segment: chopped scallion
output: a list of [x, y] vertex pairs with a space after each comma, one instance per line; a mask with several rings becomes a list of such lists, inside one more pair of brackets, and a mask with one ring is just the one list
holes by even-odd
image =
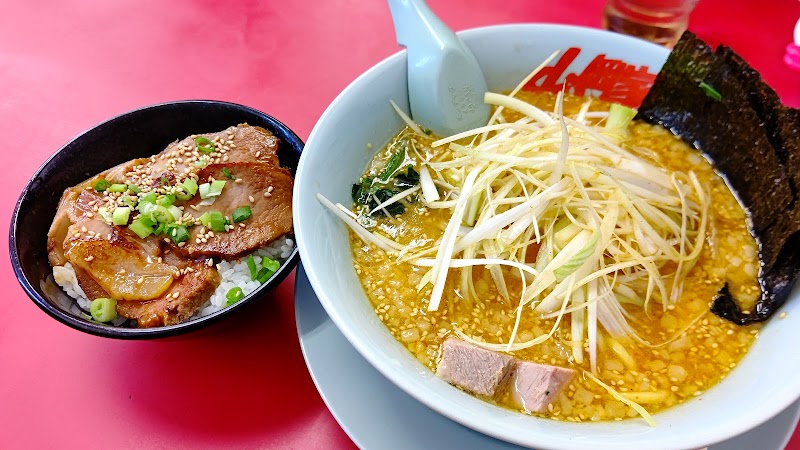
[[209, 193], [210, 191], [210, 183], [204, 183], [200, 185], [199, 186], [199, 194], [202, 200], [210, 197]]
[[170, 230], [168, 234], [173, 243], [178, 244], [186, 241], [189, 239], [190, 235], [187, 228], [182, 225], [173, 225]]
[[201, 136], [197, 136], [194, 140], [196, 146], [199, 151], [206, 153], [213, 153], [216, 149], [215, 145], [212, 141], [207, 138]]
[[129, 207], [118, 207], [113, 210], [112, 217], [112, 223], [119, 226], [126, 225], [130, 216], [131, 208]]
[[251, 255], [253, 254], [249, 255], [246, 261], [250, 274], [251, 280], [256, 280], [256, 278], [258, 271], [253, 255]]
[[111, 298], [98, 297], [91, 302], [90, 311], [92, 319], [98, 322], [109, 322], [116, 318], [116, 301]]
[[99, 179], [93, 186], [93, 187], [96, 192], [103, 192], [108, 189], [111, 185], [108, 181], [104, 179]]
[[141, 187], [140, 189], [137, 185], [129, 184], [128, 186], [127, 184], [127, 189], [131, 191], [132, 193], [137, 194], [141, 192]]
[[170, 213], [174, 219], [174, 221], [178, 221], [182, 217], [183, 213], [177, 206], [173, 205], [172, 205], [167, 208], [167, 209]]
[[175, 201], [177, 197], [175, 194], [168, 194], [164, 196], [159, 198], [156, 203], [157, 205], [165, 207], [170, 207]]
[[232, 215], [232, 219], [234, 223], [241, 222], [250, 218], [252, 214], [250, 206], [244, 206], [237, 208], [233, 211]]
[[223, 175], [229, 179], [234, 180], [237, 178], [229, 171], [227, 167], [224, 167], [222, 170]]
[[226, 181], [222, 180], [216, 180], [212, 182], [211, 183], [209, 192], [209, 196], [217, 196], [221, 194], [224, 187], [226, 183]]
[[119, 193], [123, 192], [127, 190], [127, 185], [125, 184], [112, 184], [106, 189], [110, 192], [115, 192]]
[[227, 222], [225, 218], [220, 211], [208, 211], [199, 217], [199, 220], [203, 226], [210, 229], [215, 232], [224, 232]]
[[170, 223], [175, 221], [174, 217], [169, 210], [165, 207], [157, 205], [150, 214], [153, 219], [158, 222], [163, 223]]
[[235, 303], [244, 298], [244, 294], [242, 288], [238, 287], [234, 287], [227, 292], [226, 297], [227, 301], [226, 302], [226, 306], [229, 306]]
[[183, 184], [184, 190], [188, 193], [192, 195], [196, 194], [198, 189], [198, 185], [196, 181], [192, 178], [188, 178], [184, 180]]
[[139, 238], [143, 239], [153, 233], [152, 225], [148, 225], [144, 222], [142, 217], [135, 220], [129, 225], [129, 229], [135, 233]]

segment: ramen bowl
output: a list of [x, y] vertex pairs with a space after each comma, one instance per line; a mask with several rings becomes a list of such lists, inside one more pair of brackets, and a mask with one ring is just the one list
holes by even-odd
[[[358, 180], [377, 151], [405, 125], [389, 104], [391, 99], [408, 112], [406, 53], [401, 51], [376, 65], [353, 82], [334, 100], [313, 129], [299, 163], [293, 199], [295, 231], [301, 256], [312, 287], [329, 316], [353, 346], [383, 375], [416, 399], [449, 418], [475, 430], [509, 442], [540, 449], [679, 449], [700, 448], [743, 433], [774, 416], [800, 396], [800, 378], [789, 374], [800, 373], [800, 352], [791, 349], [792, 343], [800, 341], [800, 302], [796, 288], [785, 306], [766, 324], [748, 354], [722, 382], [695, 398], [654, 415], [656, 426], [650, 427], [640, 418], [619, 421], [574, 423], [531, 416], [500, 407], [472, 396], [439, 379], [392, 336], [376, 315], [354, 270], [346, 225], [315, 198], [318, 193], [347, 207], [351, 205], [351, 185]], [[635, 106], [641, 101], [669, 53], [666, 49], [638, 39], [597, 30], [557, 25], [523, 24], [490, 27], [465, 31], [459, 34], [480, 63], [491, 92], [511, 91], [530, 71], [557, 50], [561, 52], [534, 80], [535, 89], [559, 91], [566, 80], [568, 92]]]

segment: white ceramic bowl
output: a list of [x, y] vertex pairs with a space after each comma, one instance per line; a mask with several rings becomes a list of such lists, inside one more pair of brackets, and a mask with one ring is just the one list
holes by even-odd
[[[360, 177], [372, 157], [403, 125], [389, 104], [391, 98], [407, 111], [406, 54], [402, 51], [377, 64], [352, 83], [333, 102], [315, 126], [304, 149], [297, 172], [293, 204], [295, 231], [303, 264], [317, 296], [330, 317], [355, 348], [388, 379], [421, 402], [461, 424], [503, 440], [540, 449], [618, 449], [699, 448], [728, 438], [761, 424], [800, 397], [800, 301], [797, 288], [785, 306], [786, 318], [773, 317], [743, 361], [723, 382], [695, 399], [656, 415], [657, 427], [649, 428], [643, 420], [576, 424], [532, 417], [495, 406], [460, 391], [437, 378], [393, 338], [374, 313], [355, 274], [345, 226], [314, 198], [318, 192], [335, 202], [351, 205], [350, 186]], [[489, 27], [461, 32], [460, 36], [473, 51], [485, 74], [491, 91], [511, 90], [528, 72], [554, 51], [580, 47], [580, 54], [567, 72], [579, 72], [598, 54], [658, 72], [668, 53], [661, 47], [618, 34], [569, 26], [527, 24]]]

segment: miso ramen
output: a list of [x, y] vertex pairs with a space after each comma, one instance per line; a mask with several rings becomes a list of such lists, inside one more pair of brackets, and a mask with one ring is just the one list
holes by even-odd
[[[442, 372], [443, 342], [452, 338], [522, 361], [569, 369], [575, 374], [555, 392], [548, 391], [541, 409], [522, 406], [511, 389], [499, 387], [495, 394], [478, 397], [524, 413], [573, 422], [619, 420], [654, 413], [701, 395], [727, 375], [739, 362], [758, 335], [759, 326], [740, 327], [709, 313], [709, 306], [725, 282], [740, 300], [754, 304], [759, 297], [757, 244], [749, 231], [746, 212], [703, 155], [660, 127], [632, 121], [630, 110], [593, 99], [523, 91], [512, 97], [492, 94], [496, 110], [491, 126], [444, 140], [411, 123], [379, 151], [353, 189], [354, 207], [342, 215], [348, 219], [355, 271], [378, 317], [411, 354], [433, 371]], [[472, 394], [480, 391], [455, 382]]]

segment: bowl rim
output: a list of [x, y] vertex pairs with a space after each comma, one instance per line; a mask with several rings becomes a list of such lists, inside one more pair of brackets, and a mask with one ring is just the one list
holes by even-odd
[[[423, 393], [416, 391], [406, 372], [392, 369], [381, 352], [375, 350], [357, 338], [355, 331], [335, 307], [335, 302], [329, 299], [315, 269], [304, 241], [305, 229], [302, 221], [299, 195], [294, 195], [294, 209], [297, 218], [295, 228], [302, 261], [307, 261], [304, 266], [310, 282], [327, 313], [345, 337], [364, 358], [384, 376], [405, 392], [435, 411], [465, 426], [505, 441], [524, 446], [535, 445], [539, 448], [568, 448], [576, 446], [583, 448], [595, 448], [593, 444], [572, 442], [563, 437], [555, 438], [540, 434], [535, 443], [520, 437], [510, 436], [492, 428], [467, 411], [456, 411], [447, 408], [445, 404], [434, 402]], [[512, 23], [473, 28], [456, 32], [461, 37], [471, 37], [491, 32], [535, 29], [574, 33], [586, 36], [601, 36], [612, 41], [636, 41], [639, 46], [649, 47], [652, 52], [663, 52], [665, 60], [670, 50], [638, 38], [589, 27], [546, 23]], [[763, 415], [726, 423], [726, 427], [707, 430], [699, 440], [688, 437], [676, 437], [669, 445], [686, 447], [691, 446], [700, 447], [714, 444], [760, 425], [790, 405], [797, 397], [786, 396], [781, 402], [772, 402]], [[402, 49], [370, 67], [349, 84], [331, 103], [318, 120], [307, 141], [311, 146], [315, 145], [320, 126], [331, 115], [342, 100], [364, 80], [378, 75], [385, 67], [405, 58], [406, 50]], [[301, 159], [298, 165], [296, 189], [301, 185], [307, 157]], [[619, 448], [634, 448], [620, 441]], [[582, 423], [587, 427], [598, 424]]]
[[276, 118], [252, 107], [236, 103], [217, 100], [193, 99], [161, 102], [129, 110], [102, 121], [84, 130], [64, 144], [48, 158], [36, 171], [27, 182], [15, 204], [9, 229], [9, 255], [16, 279], [27, 295], [37, 306], [51, 317], [72, 328], [92, 335], [109, 338], [127, 340], [142, 340], [174, 336], [204, 327], [218, 321], [225, 315], [242, 309], [251, 304], [283, 281], [296, 266], [300, 258], [299, 249], [295, 238], [295, 245], [290, 255], [275, 274], [263, 285], [235, 304], [196, 319], [173, 325], [148, 328], [126, 328], [90, 322], [73, 315], [54, 306], [39, 294], [22, 269], [18, 250], [17, 229], [19, 225], [19, 212], [27, 194], [40, 175], [63, 150], [83, 138], [96, 129], [147, 111], [169, 107], [189, 105], [215, 105], [227, 107], [258, 116], [273, 126], [284, 131], [289, 138], [289, 148], [300, 157], [305, 144], [295, 132]]

